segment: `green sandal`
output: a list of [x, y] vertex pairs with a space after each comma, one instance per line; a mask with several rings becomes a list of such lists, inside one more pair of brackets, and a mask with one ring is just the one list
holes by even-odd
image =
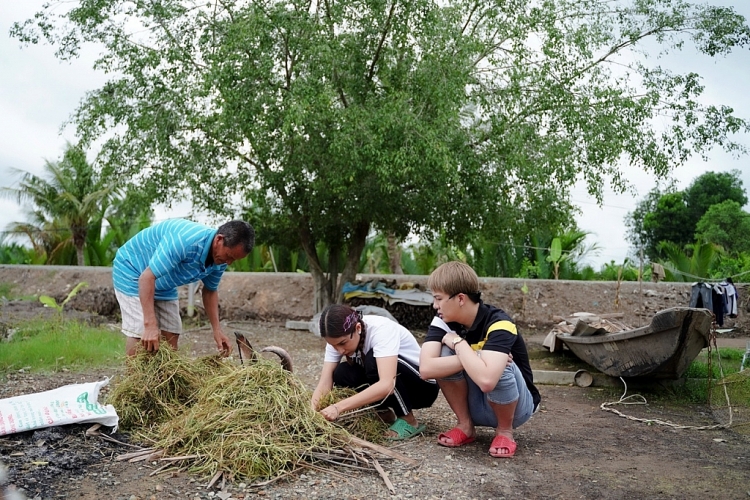
[[402, 418], [397, 418], [395, 422], [389, 427], [389, 430], [395, 432], [397, 436], [387, 436], [386, 439], [390, 441], [397, 441], [406, 440], [426, 431], [426, 425], [422, 424], [419, 425], [415, 428]]

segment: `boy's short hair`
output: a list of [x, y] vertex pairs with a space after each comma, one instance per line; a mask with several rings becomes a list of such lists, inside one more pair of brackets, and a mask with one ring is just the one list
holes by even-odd
[[443, 264], [433, 271], [428, 278], [427, 286], [432, 291], [439, 291], [452, 296], [459, 293], [464, 293], [472, 298], [479, 295], [479, 280], [475, 271], [468, 265], [459, 261], [452, 261]]

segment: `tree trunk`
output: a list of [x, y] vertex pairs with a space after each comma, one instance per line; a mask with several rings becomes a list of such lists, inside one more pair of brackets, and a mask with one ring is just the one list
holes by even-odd
[[401, 256], [401, 249], [396, 238], [394, 233], [390, 232], [387, 235], [387, 249], [389, 261], [389, 265], [391, 274], [404, 274], [400, 264]]
[[73, 228], [73, 243], [76, 250], [77, 262], [77, 266], [85, 266], [84, 250], [85, 240], [86, 235], [85, 232], [77, 231], [76, 232], [76, 228]]
[[336, 287], [335, 302], [343, 301], [342, 290], [343, 286], [346, 282], [350, 282], [354, 281], [358, 270], [361, 256], [366, 244], [366, 239], [370, 229], [370, 224], [365, 222], [361, 222], [355, 226], [347, 248], [347, 255], [345, 265], [340, 277], [339, 283]]
[[340, 249], [329, 249], [329, 261], [326, 266], [329, 272], [325, 272], [317, 254], [316, 245], [308, 228], [304, 227], [300, 230], [300, 241], [309, 263], [314, 285], [313, 312], [318, 313], [330, 304], [342, 302], [342, 289], [344, 283], [354, 281], [358, 268], [361, 255], [366, 243], [366, 238], [370, 228], [369, 224], [364, 222], [357, 225], [353, 230], [347, 246], [347, 253], [343, 271], [338, 274]]

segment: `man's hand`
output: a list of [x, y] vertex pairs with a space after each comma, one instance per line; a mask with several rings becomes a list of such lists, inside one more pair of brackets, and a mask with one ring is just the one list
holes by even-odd
[[221, 331], [217, 331], [219, 332], [215, 332], [214, 337], [217, 347], [222, 356], [223, 357], [227, 357], [232, 351], [232, 346], [227, 336]]
[[141, 343], [147, 352], [154, 352], [158, 351], [159, 347], [160, 331], [158, 327], [144, 327], [144, 331], [141, 338]]

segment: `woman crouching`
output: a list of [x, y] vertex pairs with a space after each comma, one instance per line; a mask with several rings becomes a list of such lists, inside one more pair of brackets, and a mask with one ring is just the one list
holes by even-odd
[[418, 423], [413, 410], [432, 406], [440, 390], [434, 380], [422, 380], [419, 375], [420, 348], [410, 331], [388, 318], [371, 315], [364, 316], [347, 305], [335, 304], [327, 307], [321, 314], [319, 326], [320, 334], [327, 342], [324, 361], [319, 382], [313, 394], [311, 405], [316, 411], [320, 400], [335, 386], [355, 389], [359, 393], [319, 410], [328, 421], [334, 421], [343, 413], [375, 403], [380, 416], [391, 425], [386, 435], [390, 440], [401, 440], [410, 438], [425, 431], [426, 427]]

